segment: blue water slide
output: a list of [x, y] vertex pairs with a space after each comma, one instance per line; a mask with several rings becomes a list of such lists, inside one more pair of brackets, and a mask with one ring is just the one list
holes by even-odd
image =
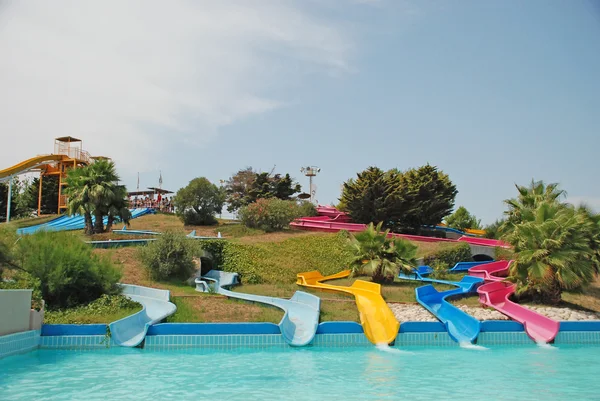
[[464, 276], [461, 281], [457, 282], [453, 281], [433, 279], [426, 277], [434, 271], [428, 266], [420, 266], [414, 270], [414, 274], [408, 274], [400, 273], [398, 278], [409, 280], [451, 285], [457, 288], [441, 292], [437, 291], [432, 285], [426, 285], [415, 289], [416, 297], [417, 301], [445, 325], [450, 336], [459, 343], [472, 342], [477, 338], [481, 328], [481, 323], [475, 318], [459, 309], [447, 301], [446, 298], [457, 296], [463, 296], [476, 291], [477, 287], [483, 283], [483, 279], [470, 276]]
[[218, 234], [216, 237], [212, 236], [200, 236], [196, 235], [196, 230], [192, 230], [187, 236], [188, 238], [197, 239], [223, 239], [220, 232]]
[[149, 230], [133, 230], [129, 229], [125, 226], [124, 225], [122, 229], [113, 229], [112, 232], [116, 234], [139, 235], [161, 235], [162, 233]]
[[[79, 215], [68, 216], [64, 215], [43, 224], [24, 228], [17, 230], [18, 235], [31, 234], [41, 230], [52, 231], [62, 231], [83, 229], [85, 225], [84, 217]], [[149, 213], [153, 213], [153, 209], [145, 208], [131, 209], [132, 219], [142, 216]], [[103, 222], [106, 224], [108, 218], [104, 218]], [[91, 221], [95, 221], [94, 216]]]
[[441, 292], [437, 291], [432, 285], [428, 285], [419, 287], [415, 290], [417, 301], [445, 325], [450, 336], [456, 341], [460, 343], [470, 343], [474, 342], [479, 334], [481, 327], [480, 321], [459, 309], [447, 301], [446, 298], [454, 296], [459, 296], [474, 292], [479, 285], [483, 283], [483, 279], [470, 276], [466, 276], [459, 282], [451, 283], [458, 286], [458, 288]]
[[196, 290], [202, 292], [207, 292], [214, 291], [231, 298], [241, 299], [246, 301], [263, 303], [274, 306], [284, 310], [285, 314], [279, 324], [280, 330], [285, 341], [292, 346], [303, 346], [309, 344], [313, 339], [318, 328], [320, 308], [320, 298], [314, 295], [301, 291], [296, 291], [292, 297], [288, 300], [279, 298], [234, 292], [226, 289], [234, 285], [239, 284], [239, 277], [237, 273], [230, 273], [216, 270], [212, 270], [196, 280]]
[[142, 310], [134, 314], [109, 324], [112, 339], [116, 345], [127, 347], [134, 347], [140, 344], [144, 339], [148, 329], [152, 325], [161, 321], [172, 314], [176, 311], [176, 307], [173, 303], [169, 302], [170, 294], [169, 290], [162, 290], [140, 286], [123, 284], [121, 285], [123, 289], [122, 294], [134, 301], [138, 302], [144, 306]]
[[462, 262], [458, 262], [455, 266], [450, 269], [450, 272], [465, 272], [469, 270], [472, 267], [480, 265], [490, 263], [495, 261], [493, 260], [489, 260], [491, 261], [484, 261]]

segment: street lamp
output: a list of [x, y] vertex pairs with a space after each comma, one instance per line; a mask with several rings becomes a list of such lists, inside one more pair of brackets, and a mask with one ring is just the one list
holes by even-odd
[[316, 193], [316, 191], [313, 187], [313, 177], [315, 177], [321, 170], [321, 169], [315, 166], [306, 166], [308, 167], [303, 167], [299, 170], [306, 176], [309, 177], [309, 181], [310, 201], [312, 203], [314, 203], [314, 197]]

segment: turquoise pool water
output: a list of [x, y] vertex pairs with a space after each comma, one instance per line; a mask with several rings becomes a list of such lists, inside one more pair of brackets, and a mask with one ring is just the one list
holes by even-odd
[[156, 351], [118, 348], [88, 351], [41, 350], [0, 360], [0, 400], [258, 400], [380, 400], [384, 399], [407, 400], [600, 400], [600, 347], [582, 347], [564, 346], [557, 349], [545, 349], [534, 347], [494, 348], [484, 351], [455, 348], [412, 348], [410, 353], [388, 353], [369, 347], [342, 349], [315, 348], [272, 351], [243, 349], [226, 352], [210, 352], [200, 349]]

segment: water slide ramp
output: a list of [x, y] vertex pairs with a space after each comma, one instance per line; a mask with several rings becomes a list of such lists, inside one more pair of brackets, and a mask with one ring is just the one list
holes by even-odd
[[560, 323], [525, 307], [515, 303], [508, 298], [515, 292], [516, 285], [505, 280], [513, 261], [499, 261], [474, 267], [469, 270], [469, 274], [483, 278], [487, 283], [478, 288], [479, 299], [482, 304], [495, 309], [510, 318], [523, 324], [526, 332], [534, 341], [547, 343], [553, 340], [557, 334], [559, 329]]
[[26, 160], [8, 168], [0, 170], [0, 182], [5, 181], [11, 177], [15, 175], [21, 174], [36, 168], [42, 165], [56, 162], [64, 159], [68, 159], [68, 156], [64, 155], [41, 155]]
[[547, 343], [553, 341], [559, 330], [560, 323], [523, 306], [510, 301], [509, 298], [515, 291], [516, 284], [504, 281], [486, 283], [477, 289], [481, 303], [493, 308], [514, 320], [522, 323], [526, 332], [530, 338], [539, 343]]
[[447, 301], [446, 298], [454, 296], [462, 296], [475, 291], [478, 285], [482, 284], [484, 279], [469, 276], [465, 276], [460, 282], [446, 282], [459, 288], [439, 292], [431, 285], [426, 285], [415, 289], [417, 301], [446, 326], [448, 332], [452, 339], [460, 343], [471, 343], [475, 341], [479, 334], [481, 327], [480, 321], [456, 307]]
[[[83, 216], [77, 215], [69, 216], [63, 215], [63, 216], [45, 223], [29, 227], [27, 227], [17, 230], [18, 235], [31, 234], [41, 230], [52, 231], [60, 231], [79, 230], [85, 228], [85, 222]], [[153, 213], [153, 209], [147, 208], [139, 208], [135, 209], [131, 209], [132, 219], [140, 217], [146, 214]], [[107, 219], [105, 217], [105, 225]]]
[[233, 298], [262, 303], [274, 306], [284, 310], [285, 314], [279, 324], [281, 333], [285, 341], [292, 346], [303, 346], [309, 344], [313, 339], [316, 333], [319, 321], [320, 307], [320, 298], [311, 294], [300, 291], [296, 291], [289, 300], [280, 298], [248, 294], [231, 291], [226, 289], [239, 283], [239, 277], [237, 273], [232, 273], [215, 270], [211, 270], [206, 274], [196, 280], [196, 291], [209, 292], [211, 288], [215, 290], [220, 294]]
[[161, 321], [172, 314], [176, 311], [176, 307], [173, 303], [169, 302], [170, 292], [167, 290], [163, 290], [133, 285], [122, 284], [123, 289], [122, 294], [134, 301], [138, 302], [144, 306], [142, 310], [134, 314], [114, 322], [109, 325], [112, 339], [117, 345], [125, 347], [134, 347], [140, 344], [144, 339], [147, 331], [150, 326]]
[[330, 276], [322, 276], [320, 272], [316, 271], [301, 273], [297, 274], [297, 284], [306, 287], [326, 291], [343, 293], [353, 295], [359, 312], [361, 325], [366, 336], [372, 344], [389, 344], [393, 343], [398, 333], [400, 324], [396, 319], [393, 313], [383, 298], [380, 292], [381, 288], [379, 284], [358, 280], [355, 281], [352, 286], [338, 286], [321, 283], [324, 281], [348, 277], [350, 274], [350, 270], [346, 270]]
[[457, 296], [463, 296], [476, 291], [476, 288], [485, 281], [481, 278], [469, 276], [464, 276], [460, 282], [433, 279], [425, 277], [434, 271], [428, 266], [420, 266], [414, 270], [414, 274], [410, 275], [400, 273], [399, 278], [409, 280], [450, 285], [458, 288], [441, 292], [437, 291], [432, 285], [426, 285], [415, 289], [416, 298], [419, 303], [445, 325], [450, 336], [456, 341], [460, 343], [469, 342], [474, 342], [478, 336], [481, 328], [480, 322], [470, 315], [464, 312], [447, 301], [446, 298]]

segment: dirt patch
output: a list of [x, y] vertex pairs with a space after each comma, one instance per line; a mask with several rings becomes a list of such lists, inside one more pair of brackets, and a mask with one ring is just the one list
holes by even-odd
[[139, 285], [157, 286], [157, 284], [150, 281], [143, 266], [137, 256], [138, 248], [132, 247], [113, 249], [95, 249], [93, 252], [100, 255], [108, 257], [116, 264], [122, 268], [123, 276], [121, 280], [123, 283]]

